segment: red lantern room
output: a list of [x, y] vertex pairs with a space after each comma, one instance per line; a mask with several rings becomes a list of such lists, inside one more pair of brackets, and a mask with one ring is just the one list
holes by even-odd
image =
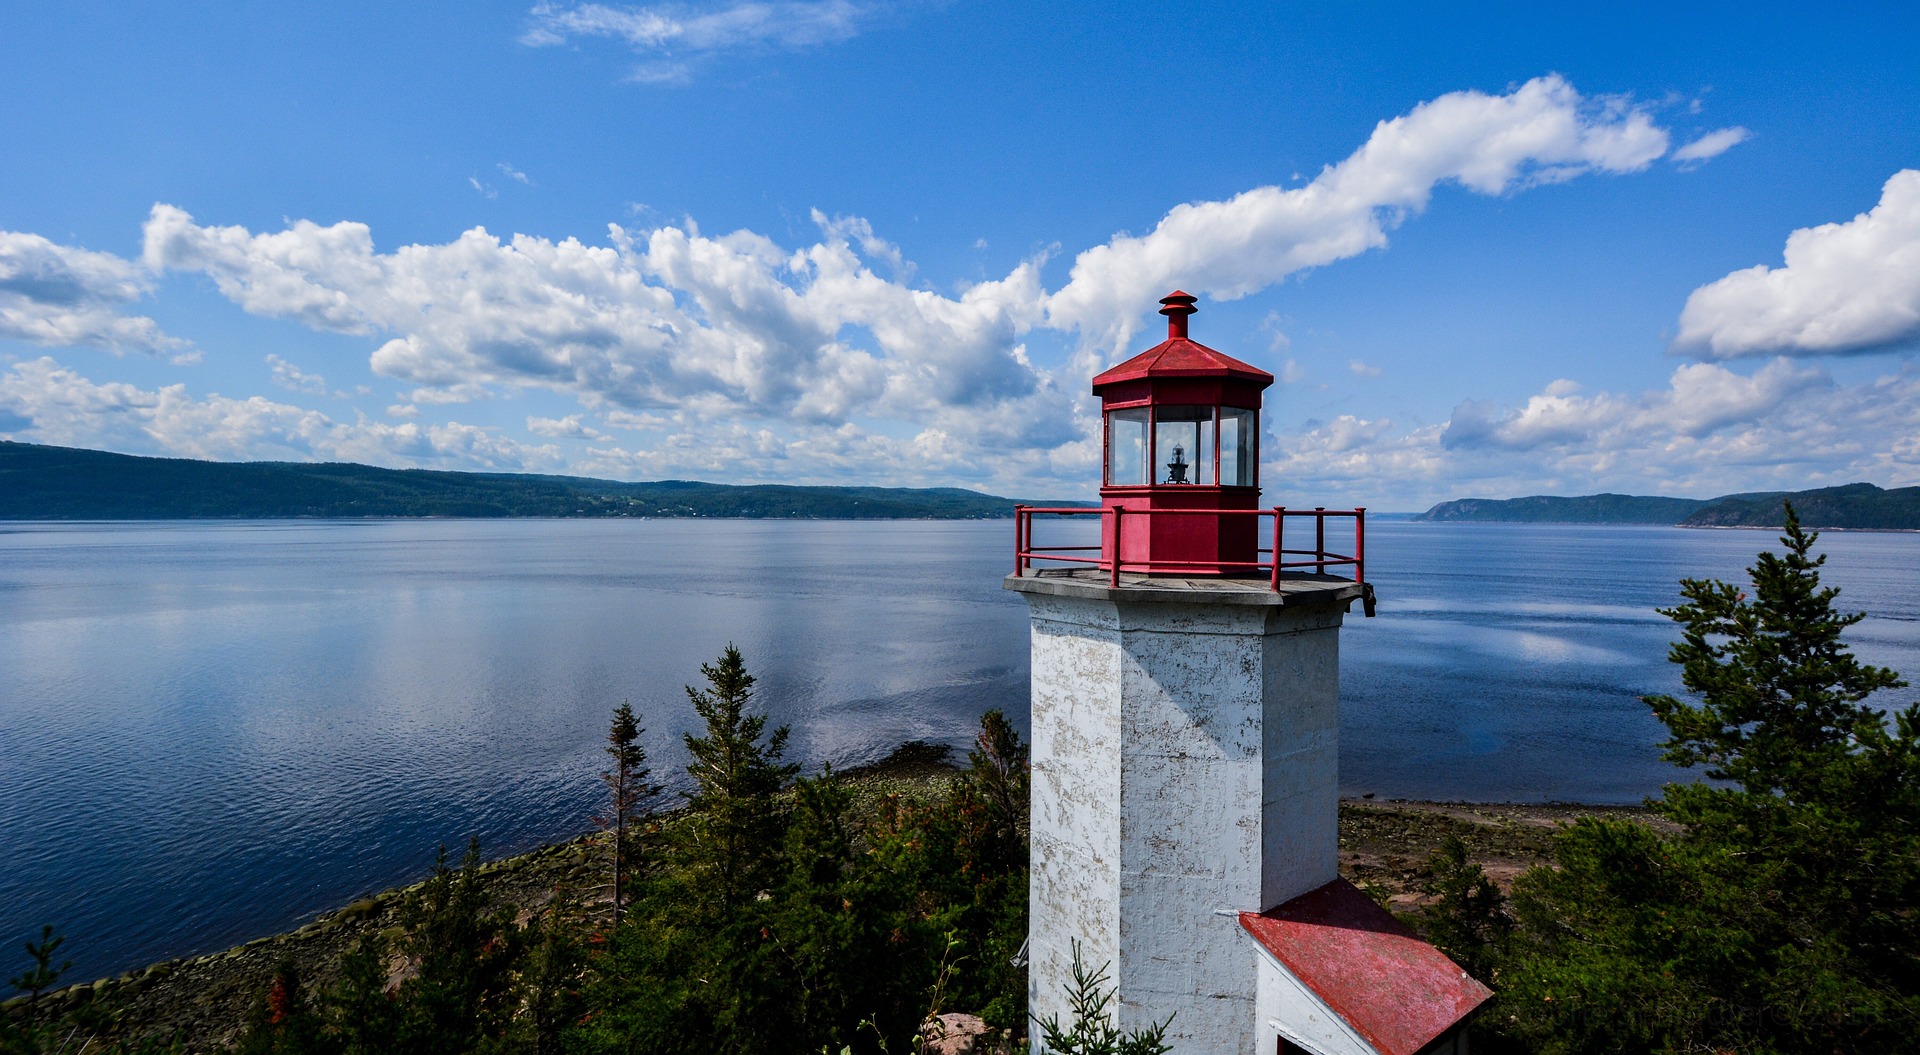
[[1274, 382], [1272, 374], [1189, 339], [1188, 329], [1196, 298], [1178, 290], [1161, 300], [1168, 322], [1168, 340], [1094, 377], [1091, 389], [1102, 400], [1104, 468], [1102, 557], [1149, 575], [1220, 576], [1257, 573], [1260, 566], [1258, 452], [1262, 392]]

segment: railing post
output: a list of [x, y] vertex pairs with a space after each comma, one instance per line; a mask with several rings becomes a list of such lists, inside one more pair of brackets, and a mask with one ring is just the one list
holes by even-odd
[[1025, 536], [1027, 519], [1026, 506], [1016, 503], [1015, 510], [1016, 531], [1015, 546], [1015, 563], [1014, 574], [1017, 578], [1023, 575], [1026, 566], [1025, 555], [1027, 548], [1027, 540]]
[[1125, 511], [1124, 507], [1116, 505], [1112, 509], [1114, 522], [1113, 533], [1113, 548], [1110, 571], [1110, 588], [1119, 588], [1121, 553], [1121, 533], [1122, 517]]
[[1355, 511], [1355, 582], [1365, 584], [1364, 563], [1364, 521], [1365, 507], [1357, 507]]
[[1316, 572], [1320, 574], [1326, 574], [1325, 518], [1325, 507], [1316, 507], [1316, 543], [1315, 550]]
[[1285, 509], [1282, 505], [1273, 508], [1274, 521], [1271, 578], [1271, 589], [1278, 593], [1280, 580], [1283, 549], [1283, 528]]

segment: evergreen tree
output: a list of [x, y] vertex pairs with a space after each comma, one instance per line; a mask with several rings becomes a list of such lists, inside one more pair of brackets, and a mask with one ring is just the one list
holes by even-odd
[[481, 872], [478, 839], [471, 841], [459, 871], [447, 866], [445, 847], [441, 848], [433, 875], [404, 901], [400, 915], [404, 929], [399, 948], [416, 966], [416, 973], [402, 982], [395, 996], [403, 1012], [397, 1037], [389, 1050], [397, 1055], [458, 1055], [503, 1032], [514, 1009], [511, 1000], [512, 973], [521, 949], [521, 935], [508, 911], [491, 912]]
[[1117, 991], [1108, 985], [1107, 967], [1103, 966], [1096, 971], [1087, 971], [1078, 940], [1072, 943], [1072, 982], [1067, 986], [1068, 1005], [1074, 1020], [1064, 1025], [1054, 1016], [1038, 1024], [1048, 1052], [1058, 1055], [1166, 1055], [1173, 1050], [1163, 1039], [1172, 1021], [1172, 1017], [1146, 1028], [1123, 1032], [1114, 1024], [1112, 1004]]
[[884, 1049], [909, 1044], [925, 1013], [925, 992], [935, 982], [937, 935], [927, 918], [914, 910], [919, 889], [881, 856], [865, 850], [851, 815], [853, 794], [829, 770], [795, 784], [793, 816], [786, 837], [785, 876], [771, 904], [766, 933], [773, 952], [766, 987], [779, 993], [768, 1021], [786, 1021], [785, 1035], [805, 1041], [795, 1049], [867, 1050], [877, 1041]]
[[582, 923], [568, 890], [562, 887], [534, 926], [520, 974], [521, 1011], [509, 1036], [516, 1042], [510, 1049], [533, 1055], [556, 1055], [563, 1050], [561, 1039], [568, 1026], [579, 1019], [587, 1009], [582, 994], [582, 978], [587, 956], [579, 934]]
[[786, 819], [777, 793], [798, 768], [782, 762], [788, 730], [766, 733], [767, 716], [748, 713], [754, 682], [738, 649], [729, 645], [715, 663], [702, 665], [707, 687], [685, 689], [706, 734], [685, 736], [693, 782], [685, 810], [670, 819], [658, 869], [644, 879], [621, 927], [611, 934], [587, 995], [597, 1014], [576, 1034], [580, 1045], [591, 1051], [717, 1055], [783, 1049], [796, 1042], [782, 1033], [792, 978], [780, 973], [773, 929]]
[[601, 774], [610, 798], [609, 814], [596, 820], [609, 835], [612, 864], [612, 923], [616, 929], [621, 921], [627, 876], [634, 870], [638, 859], [638, 829], [641, 822], [641, 805], [660, 790], [650, 783], [645, 751], [639, 741], [643, 732], [629, 703], [623, 702], [615, 711], [605, 750], [611, 760], [611, 768]]
[[988, 860], [982, 862], [986, 869], [998, 873], [1009, 873], [1027, 868], [1029, 855], [1030, 767], [1028, 746], [1022, 742], [1002, 711], [996, 708], [983, 713], [975, 749], [969, 752], [969, 767], [962, 779], [970, 793], [986, 807], [986, 827], [990, 844], [982, 849]]
[[324, 1019], [308, 997], [297, 969], [291, 959], [283, 959], [276, 968], [268, 990], [256, 1003], [249, 1016], [246, 1027], [233, 1049], [234, 1055], [334, 1055], [342, 1049], [338, 1036], [326, 1033]]
[[1718, 826], [1731, 817], [1751, 819], [1756, 811], [1817, 801], [1831, 789], [1831, 778], [1885, 722], [1881, 710], [1864, 703], [1872, 693], [1906, 684], [1892, 671], [1859, 663], [1841, 640], [1842, 632], [1865, 618], [1864, 613], [1840, 614], [1832, 608], [1839, 589], [1820, 586], [1819, 571], [1827, 556], [1809, 556], [1817, 535], [1804, 532], [1790, 504], [1785, 507], [1784, 557], [1763, 551], [1749, 572], [1754, 596], [1724, 581], [1683, 579], [1683, 605], [1660, 612], [1681, 625], [1684, 639], [1671, 647], [1670, 660], [1683, 666], [1683, 683], [1701, 701], [1695, 705], [1664, 694], [1645, 698], [1670, 733], [1664, 757], [1685, 768], [1704, 764], [1707, 777], [1724, 785], [1677, 785], [1670, 788], [1662, 811], [1685, 824]]
[[960, 951], [948, 995], [954, 1006], [978, 1011], [988, 1024], [1013, 1035], [1024, 1031], [1028, 1021], [1025, 966], [1015, 962], [1026, 937], [1028, 872], [1028, 749], [1000, 711], [985, 713], [969, 766], [946, 794], [930, 802], [890, 801], [870, 835], [882, 860], [922, 893], [930, 935], [952, 934]]
[[36, 1002], [41, 994], [55, 985], [68, 968], [72, 967], [71, 961], [64, 961], [56, 965], [54, 961], [66, 938], [56, 935], [53, 925], [44, 925], [40, 941], [24, 943], [24, 947], [34, 966], [9, 981], [16, 990], [27, 992], [31, 1002]]
[[1440, 848], [1432, 852], [1421, 891], [1429, 900], [1414, 914], [1413, 922], [1424, 937], [1483, 983], [1491, 981], [1510, 935], [1512, 922], [1505, 909], [1505, 899], [1480, 865], [1468, 860], [1466, 844], [1456, 835], [1447, 835]]
[[339, 1038], [342, 1055], [383, 1055], [396, 1050], [402, 1029], [402, 1007], [387, 992], [389, 944], [380, 933], [364, 934], [341, 960], [339, 981], [323, 998], [323, 1011], [333, 1033]]
[[747, 712], [755, 679], [747, 672], [740, 651], [729, 643], [716, 664], [702, 664], [707, 689], [685, 688], [706, 729], [705, 736], [686, 735], [685, 743], [692, 760], [687, 768], [696, 786], [687, 796], [687, 815], [681, 825], [681, 864], [696, 874], [695, 893], [721, 914], [740, 907], [769, 887], [785, 824], [776, 807], [776, 794], [799, 767], [782, 762], [789, 730], [782, 726], [761, 742], [768, 717]]
[[1911, 1050], [1920, 1024], [1920, 704], [1889, 716], [1867, 702], [1873, 693], [1903, 684], [1892, 672], [1857, 662], [1840, 637], [1863, 616], [1834, 611], [1837, 590], [1819, 585], [1820, 556], [1789, 505], [1780, 554], [1763, 553], [1749, 570], [1750, 592], [1712, 580], [1682, 580], [1683, 604], [1664, 611], [1683, 631], [1671, 653], [1697, 703], [1658, 695], [1646, 700], [1670, 732], [1665, 757], [1684, 767], [1702, 766], [1710, 782], [1669, 785], [1653, 807], [1678, 828], [1670, 839], [1628, 822], [1582, 821], [1557, 840], [1558, 870], [1535, 869], [1516, 884], [1514, 905], [1522, 936], [1501, 997], [1517, 1033], [1551, 1051], [1678, 1051], [1807, 1052]]

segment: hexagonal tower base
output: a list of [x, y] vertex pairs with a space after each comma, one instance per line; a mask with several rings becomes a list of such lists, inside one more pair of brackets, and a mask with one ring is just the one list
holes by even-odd
[[1174, 1017], [1167, 1038], [1182, 1055], [1255, 1055], [1256, 962], [1239, 930], [1238, 912], [1265, 910], [1335, 879], [1337, 874], [1338, 634], [1346, 608], [1369, 588], [1329, 576], [1287, 578], [1275, 592], [1263, 581], [1126, 576], [1112, 589], [1105, 573], [1061, 571], [1007, 577], [1005, 586], [1026, 596], [1031, 615], [1032, 781], [1029, 989], [1032, 1015], [1071, 1021], [1065, 1003], [1075, 941], [1088, 968], [1107, 966], [1123, 1030]]

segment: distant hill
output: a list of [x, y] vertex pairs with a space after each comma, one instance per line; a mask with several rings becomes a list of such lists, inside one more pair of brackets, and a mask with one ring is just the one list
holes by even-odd
[[685, 481], [630, 483], [567, 476], [386, 469], [348, 463], [216, 462], [131, 456], [90, 450], [0, 441], [0, 520], [81, 519], [449, 517], [723, 517], [829, 519], [979, 519], [1011, 517], [1014, 501], [968, 490], [774, 485], [734, 486]]
[[1798, 492], [1761, 492], [1732, 494], [1705, 500], [1664, 497], [1605, 494], [1573, 497], [1539, 496], [1502, 500], [1464, 499], [1441, 503], [1412, 519], [1433, 522], [1504, 522], [1675, 525], [1689, 527], [1779, 527], [1784, 503], [1791, 500], [1803, 523], [1810, 528], [1920, 530], [1920, 486], [1888, 490], [1865, 482]]
[[1438, 504], [1412, 519], [1430, 521], [1544, 522], [1564, 523], [1674, 524], [1709, 503], [1705, 500], [1611, 494], [1600, 494], [1578, 497], [1536, 496], [1502, 500], [1484, 499], [1461, 499]]
[[[1783, 497], [1791, 501], [1803, 523], [1811, 528], [1920, 530], [1920, 487], [1885, 489], [1866, 483], [1854, 483], [1841, 486], [1798, 492]], [[1694, 512], [1680, 522], [1683, 527], [1772, 527], [1781, 523], [1781, 496], [1731, 495]]]

